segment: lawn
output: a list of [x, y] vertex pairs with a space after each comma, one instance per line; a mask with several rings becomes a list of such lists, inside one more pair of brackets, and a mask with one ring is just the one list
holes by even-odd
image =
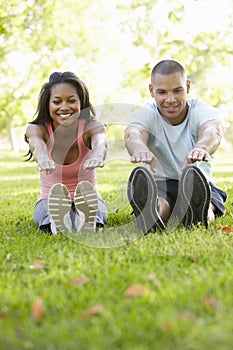
[[170, 232], [162, 234], [156, 233], [142, 237], [135, 227], [126, 196], [127, 179], [133, 166], [124, 158], [111, 160], [97, 174], [100, 192], [106, 201], [109, 211], [109, 220], [104, 232], [83, 237], [59, 235], [57, 236], [41, 235], [32, 219], [34, 205], [38, 197], [39, 185], [35, 163], [24, 163], [23, 157], [1, 152], [0, 157], [0, 240], [1, 244], [0, 327], [0, 350], [6, 350], [56, 350], [113, 350], [117, 349], [130, 350], [167, 350], [171, 349], [188, 350], [231, 350], [233, 346], [233, 215], [233, 164], [223, 157], [219, 157], [214, 168], [215, 183], [228, 192], [227, 211], [225, 216], [216, 220], [209, 229], [199, 227], [188, 229], [178, 227]]

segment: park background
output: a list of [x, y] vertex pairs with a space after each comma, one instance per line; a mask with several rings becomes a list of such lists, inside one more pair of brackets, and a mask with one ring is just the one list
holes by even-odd
[[[233, 103], [232, 74], [233, 68], [233, 0], [161, 0], [147, 1], [125, 0], [58, 0], [0, 0], [0, 189], [0, 350], [164, 350], [233, 350], [233, 312], [233, 253], [233, 165], [232, 161]], [[148, 90], [151, 69], [159, 60], [167, 58], [178, 60], [183, 64], [192, 82], [190, 97], [200, 97], [221, 110], [225, 120], [225, 136], [215, 156], [213, 172], [215, 183], [228, 193], [225, 216], [216, 219], [208, 229], [200, 226], [189, 228], [175, 227], [162, 235], [158, 232], [144, 236], [137, 232], [126, 195], [127, 181], [132, 167], [123, 148], [123, 132], [130, 106], [141, 105], [151, 99]], [[41, 86], [55, 70], [72, 70], [88, 84], [93, 105], [98, 107], [99, 117], [107, 124], [108, 158], [104, 167], [97, 173], [99, 189], [109, 208], [109, 218], [103, 233], [75, 237], [71, 235], [41, 235], [33, 219], [33, 209], [39, 194], [39, 175], [34, 162], [24, 162], [28, 145], [24, 141], [24, 130], [34, 115]]]
[[[233, 69], [233, 0], [216, 1], [206, 0], [148, 0], [144, 1], [132, 0], [84, 0], [80, 1], [70, 0], [27, 0], [20, 2], [13, 0], [6, 1], [0, 0], [0, 42], [1, 50], [0, 73], [0, 149], [11, 149], [17, 152], [27, 147], [23, 140], [26, 124], [33, 119], [40, 89], [53, 71], [73, 71], [88, 85], [93, 106], [112, 104], [127, 104], [142, 105], [151, 100], [148, 90], [151, 69], [159, 60], [172, 58], [179, 61], [183, 64], [192, 83], [190, 97], [200, 97], [221, 110], [225, 120], [225, 136], [221, 146], [225, 150], [231, 152], [233, 127], [233, 91], [232, 87]], [[119, 123], [127, 122], [123, 112], [116, 118]], [[111, 112], [104, 122], [111, 122]]]

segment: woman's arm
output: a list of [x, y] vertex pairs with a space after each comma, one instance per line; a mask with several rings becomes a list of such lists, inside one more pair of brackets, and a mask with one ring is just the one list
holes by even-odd
[[89, 158], [85, 160], [84, 164], [84, 168], [85, 170], [89, 170], [94, 168], [101, 167], [100, 168], [104, 166], [104, 161], [106, 156], [107, 150], [106, 132], [105, 129], [104, 125], [100, 123], [97, 121], [93, 121], [88, 125], [87, 129], [84, 134], [84, 141], [87, 145], [89, 142], [91, 148], [90, 153], [88, 157]]
[[37, 163], [37, 169], [40, 171], [44, 171], [48, 174], [54, 171], [55, 169], [55, 164], [51, 158], [50, 158], [47, 150], [47, 146], [45, 140], [45, 135], [44, 137], [45, 132], [42, 126], [37, 125], [33, 124], [31, 124], [27, 127], [26, 132], [26, 137], [28, 141], [29, 145], [31, 151], [33, 156]]

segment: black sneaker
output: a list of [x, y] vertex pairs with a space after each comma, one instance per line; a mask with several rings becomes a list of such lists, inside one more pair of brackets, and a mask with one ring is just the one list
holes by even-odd
[[165, 230], [166, 228], [163, 221], [158, 212], [157, 207], [158, 196], [157, 191], [157, 187], [154, 179], [150, 171], [143, 167], [136, 167], [132, 172], [129, 178], [127, 194], [128, 195], [128, 199], [133, 209], [136, 219], [136, 223], [139, 230], [143, 233], [147, 233], [151, 231], [155, 231], [157, 227], [160, 230]]
[[193, 165], [188, 165], [183, 171], [179, 185], [179, 189], [176, 206], [177, 210], [176, 214], [180, 222], [183, 222], [184, 226], [186, 227], [198, 224], [201, 224], [208, 228], [208, 211], [210, 203], [211, 193], [209, 184], [207, 180], [203, 174], [200, 169]]

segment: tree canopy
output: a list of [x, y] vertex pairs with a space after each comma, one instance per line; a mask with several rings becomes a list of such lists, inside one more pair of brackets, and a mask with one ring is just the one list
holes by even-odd
[[39, 91], [43, 83], [47, 81], [49, 74], [56, 70], [62, 71], [72, 70], [88, 84], [93, 105], [111, 103], [126, 103], [141, 104], [149, 99], [148, 86], [151, 70], [158, 61], [165, 58], [172, 58], [182, 62], [192, 82], [192, 95], [201, 97], [213, 105], [223, 109], [229, 124], [228, 130], [232, 130], [232, 108], [233, 92], [231, 79], [233, 62], [232, 48], [233, 34], [233, 20], [232, 0], [222, 0], [221, 3], [208, 0], [158, 0], [152, 1], [124, 0], [84, 0], [78, 2], [74, 0], [26, 0], [22, 2], [0, 0], [0, 31], [1, 61], [0, 77], [1, 81], [0, 94], [1, 103], [0, 118], [0, 133], [11, 136], [10, 129], [14, 126], [23, 125], [32, 120], [35, 110]]

